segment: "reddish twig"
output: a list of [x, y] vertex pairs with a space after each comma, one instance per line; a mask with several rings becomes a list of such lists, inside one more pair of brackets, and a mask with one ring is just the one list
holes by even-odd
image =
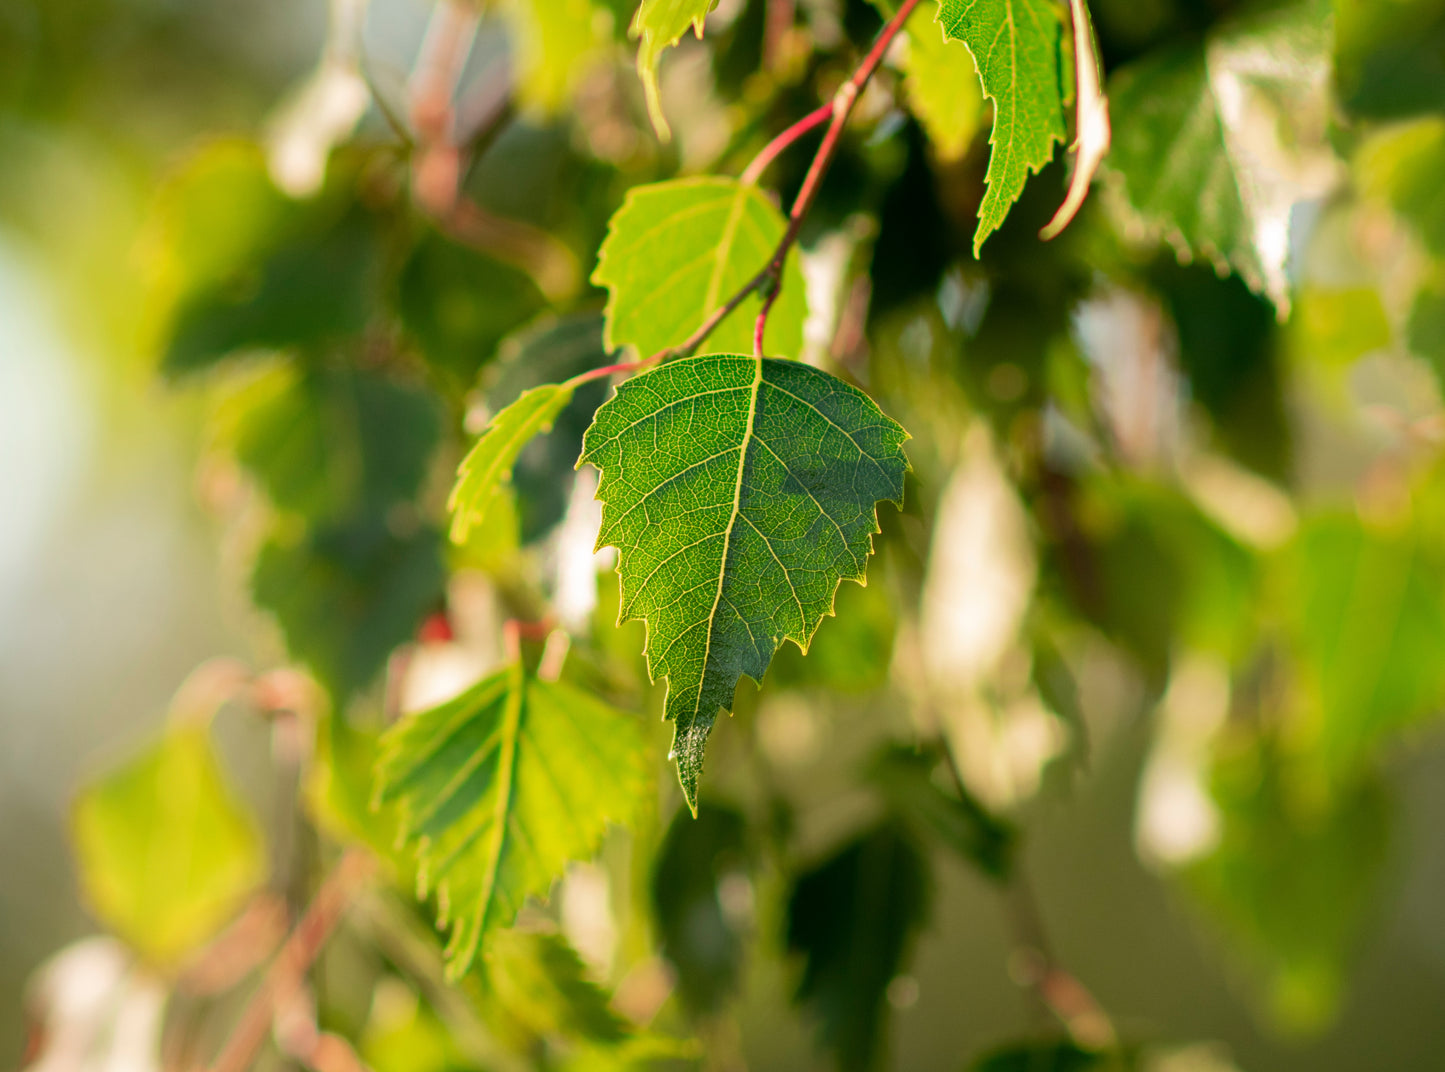
[[749, 185], [756, 184], [767, 167], [784, 151], [809, 132], [832, 118], [834, 113], [834, 103], [830, 102], [816, 109], [781, 133], [765, 146], [744, 170], [740, 177], [741, 182]]
[[767, 319], [781, 282], [782, 269], [788, 253], [796, 241], [805, 217], [815, 201], [822, 180], [837, 153], [843, 130], [863, 90], [881, 63], [893, 41], [921, 0], [904, 0], [895, 14], [880, 32], [852, 77], [840, 87], [831, 104], [831, 121], [792, 207], [788, 227], [758, 285], [764, 287], [764, 300], [754, 330], [755, 354], [762, 356]]
[[265, 1041], [277, 1010], [290, 1002], [357, 892], [371, 872], [371, 859], [360, 850], [352, 850], [345, 854], [335, 869], [322, 884], [307, 910], [290, 935], [212, 1066], [212, 1072], [245, 1072], [251, 1066]]

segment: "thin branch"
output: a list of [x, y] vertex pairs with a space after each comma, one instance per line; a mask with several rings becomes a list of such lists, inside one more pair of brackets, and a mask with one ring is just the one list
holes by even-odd
[[212, 1066], [212, 1072], [245, 1072], [251, 1066], [264, 1043], [277, 1011], [291, 1000], [356, 894], [371, 874], [372, 861], [360, 850], [351, 850], [344, 855], [333, 872], [321, 885], [306, 912], [293, 930]]
[[921, 0], [904, 0], [895, 14], [883, 28], [853, 75], [834, 96], [830, 123], [792, 207], [788, 227], [763, 275], [764, 301], [757, 320], [754, 333], [755, 353], [761, 357], [768, 315], [781, 283], [782, 269], [789, 251], [798, 238], [804, 219], [814, 203], [822, 180], [837, 153], [843, 130], [862, 92], [882, 61], [892, 43]]
[[830, 101], [816, 109], [778, 135], [762, 149], [741, 174], [740, 181], [746, 185], [755, 185], [768, 166], [784, 151], [809, 132], [832, 118], [835, 105]]

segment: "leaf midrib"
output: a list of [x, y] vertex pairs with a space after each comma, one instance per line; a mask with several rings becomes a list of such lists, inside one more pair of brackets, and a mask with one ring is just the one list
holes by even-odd
[[707, 680], [707, 673], [717, 610], [720, 603], [726, 578], [731, 539], [740, 512], [743, 484], [749, 448], [753, 439], [759, 393], [763, 379], [763, 362], [761, 356], [754, 356], [754, 378], [751, 386], [747, 420], [740, 448], [731, 516], [724, 530], [724, 540], [718, 574], [718, 582], [713, 604], [708, 614], [705, 646], [694, 707], [694, 716], [700, 711], [703, 690]]

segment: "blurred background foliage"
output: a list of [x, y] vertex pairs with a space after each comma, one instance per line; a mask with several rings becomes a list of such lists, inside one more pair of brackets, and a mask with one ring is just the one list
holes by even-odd
[[[975, 261], [989, 118], [967, 53], [932, 34], [930, 3], [865, 95], [802, 238], [809, 318], [801, 357], [860, 383], [913, 434], [907, 505], [884, 510], [868, 587], [845, 586], [807, 657], [787, 648], [714, 736], [699, 818], [682, 809], [636, 623], [618, 628], [612, 561], [593, 554], [595, 477], [572, 467], [604, 384], [586, 389], [523, 457], [499, 506], [462, 547], [443, 539], [451, 474], [471, 438], [524, 389], [604, 364], [600, 292], [586, 282], [610, 218], [631, 186], [677, 175], [738, 172], [770, 137], [829, 97], [881, 20], [866, 0], [727, 0], [661, 64], [672, 141], [656, 140], [634, 69], [628, 0], [499, 0], [477, 7], [409, 0], [0, 0], [0, 853], [0, 1061], [58, 1069], [195, 1067], [215, 1056], [293, 920], [341, 895], [347, 910], [306, 985], [286, 987], [263, 1063], [400, 1072], [540, 1068], [1147, 1069], [1194, 1072], [1437, 1068], [1445, 1046], [1445, 745], [1438, 728], [1445, 705], [1445, 411], [1445, 2], [1358, 0], [1280, 5], [1211, 0], [1097, 0], [1091, 5], [1114, 106], [1116, 150], [1078, 221], [1052, 244], [1036, 239], [1067, 184], [1062, 162], [1044, 171]], [[642, 818], [497, 939], [481, 966], [451, 988], [392, 817], [369, 807], [378, 730], [392, 719], [456, 693], [501, 663], [501, 622], [551, 614], [569, 638], [562, 678], [646, 719], [656, 761]], [[1272, 213], [1205, 233], [1163, 180], [1212, 165], [1181, 119], [1209, 78], [1242, 78], [1250, 109], [1222, 135]], [[770, 174], [786, 199], [808, 163], [795, 149]], [[525, 641], [528, 660], [558, 658], [557, 635]]]

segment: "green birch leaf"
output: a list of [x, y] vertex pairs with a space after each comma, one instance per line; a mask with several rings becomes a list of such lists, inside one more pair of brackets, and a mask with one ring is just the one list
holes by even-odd
[[639, 41], [637, 69], [643, 84], [649, 115], [659, 136], [665, 140], [671, 135], [662, 110], [658, 82], [658, 71], [662, 53], [679, 42], [690, 28], [701, 40], [706, 16], [717, 5], [717, 0], [642, 0], [633, 22], [632, 33]]
[[[610, 350], [631, 344], [645, 357], [684, 341], [720, 306], [765, 267], [787, 228], [783, 216], [758, 188], [730, 178], [704, 177], [634, 187], [612, 219], [591, 281], [608, 289], [604, 345]], [[773, 353], [801, 352], [806, 286], [795, 257], [788, 258], [782, 287], [769, 319], [769, 339]], [[752, 330], [761, 300], [754, 294], [718, 326], [707, 341], [707, 352], [752, 352]]]
[[406, 719], [384, 737], [376, 777], [376, 804], [398, 806], [402, 840], [417, 845], [419, 897], [436, 890], [439, 926], [452, 929], [446, 951], [450, 978], [460, 978], [473, 962], [485, 934], [511, 924], [528, 896], [544, 898], [569, 861], [590, 857], [598, 850], [608, 823], [629, 824], [641, 802], [646, 781], [643, 731], [640, 722], [566, 685], [534, 679], [515, 663], [451, 700]]
[[266, 875], [265, 851], [256, 824], [227, 785], [204, 724], [173, 727], [158, 744], [115, 771], [84, 787], [74, 803], [73, 828], [79, 877], [88, 902], [95, 915], [152, 962], [170, 967], [206, 941], [228, 922]]
[[731, 707], [735, 687], [744, 673], [760, 683], [777, 648], [788, 638], [805, 650], [823, 617], [833, 612], [834, 595], [842, 578], [863, 583], [880, 499], [901, 505], [907, 460], [901, 447], [908, 433], [881, 412], [866, 394], [818, 370], [795, 362], [728, 354], [672, 361], [622, 384], [596, 414], [578, 463], [592, 462], [601, 472], [597, 498], [604, 504], [597, 546], [618, 546], [622, 595], [618, 620], [642, 619], [648, 630], [645, 653], [651, 678], [667, 677], [666, 717], [675, 721], [673, 752], [686, 798], [694, 810], [706, 739], [719, 709]]
[[1030, 173], [1039, 172], [1053, 157], [1055, 143], [1066, 140], [1064, 108], [1069, 91], [1062, 79], [1061, 52], [1065, 45], [1066, 21], [1061, 7], [1052, 0], [940, 0], [938, 20], [947, 39], [964, 42], [976, 61], [984, 95], [994, 101], [994, 119], [990, 142], [992, 152], [986, 177], [987, 191], [980, 208], [973, 249], [977, 257], [986, 238], [999, 228], [1021, 194]]
[[795, 1000], [812, 1008], [819, 1021], [821, 1040], [835, 1055], [841, 1072], [864, 1072], [879, 1067], [885, 1049], [887, 994], [930, 910], [931, 882], [927, 860], [904, 831], [890, 822], [862, 835], [795, 882], [788, 904], [787, 943], [789, 950], [804, 955], [804, 971]]
[[452, 515], [450, 538], [454, 543], [465, 544], [472, 530], [481, 526], [498, 489], [509, 478], [520, 452], [534, 436], [548, 430], [557, 416], [571, 400], [576, 387], [569, 383], [545, 385], [526, 391], [497, 415], [459, 466], [457, 480], [447, 504]]

